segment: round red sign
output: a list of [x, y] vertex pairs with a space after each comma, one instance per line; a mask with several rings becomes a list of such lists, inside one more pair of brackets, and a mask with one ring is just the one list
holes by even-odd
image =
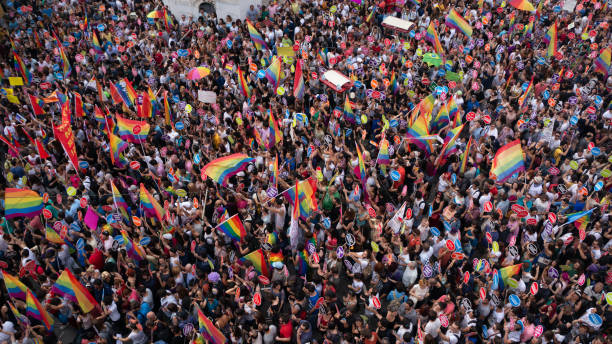
[[138, 135], [141, 131], [142, 129], [140, 125], [135, 125], [133, 128], [133, 134]]
[[530, 288], [530, 292], [532, 295], [536, 295], [539, 289], [538, 283], [537, 282], [533, 282]]
[[471, 121], [475, 119], [476, 115], [474, 112], [468, 112], [466, 116], [467, 121]]
[[551, 224], [555, 224], [557, 219], [556, 215], [554, 213], [550, 212], [548, 215], [548, 219]]
[[446, 246], [449, 251], [454, 251], [455, 249], [455, 245], [452, 240], [447, 240], [446, 242]]
[[131, 161], [129, 164], [130, 168], [135, 169], [133, 170], [137, 170], [141, 167], [140, 166], [139, 162], [135, 161]]
[[52, 216], [52, 212], [47, 209], [43, 209], [43, 211], [42, 212], [45, 219], [50, 219]]

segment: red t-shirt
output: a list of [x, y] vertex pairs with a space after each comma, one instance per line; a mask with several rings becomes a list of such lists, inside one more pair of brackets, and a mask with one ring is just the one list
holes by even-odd
[[104, 265], [104, 256], [101, 251], [100, 251], [96, 248], [93, 253], [90, 255], [89, 260], [90, 264], [94, 265], [96, 269], [101, 270], [103, 269]]
[[280, 327], [279, 332], [279, 336], [282, 338], [291, 338], [292, 334], [292, 331], [293, 327], [292, 322], [288, 322]]

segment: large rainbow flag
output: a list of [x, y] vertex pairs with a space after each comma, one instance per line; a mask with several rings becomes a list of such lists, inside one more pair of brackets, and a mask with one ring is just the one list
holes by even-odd
[[[116, 120], [120, 138], [133, 143], [141, 143], [145, 142], [147, 137], [150, 130], [150, 125], [145, 121], [138, 121], [127, 119], [117, 115]], [[133, 133], [135, 128], [140, 128], [138, 134]]]
[[241, 70], [239, 66], [237, 71], [238, 79], [238, 85], [241, 92], [245, 97], [245, 98], [250, 99], [251, 95], [251, 91], [245, 78], [242, 71]]
[[155, 216], [161, 223], [165, 215], [165, 210], [149, 192], [145, 187], [142, 182], [140, 185], [140, 197], [141, 205], [143, 206], [145, 214], [148, 216]]
[[428, 157], [432, 153], [432, 143], [428, 140], [421, 138], [429, 135], [428, 124], [425, 113], [421, 113], [407, 131], [407, 137], [411, 139], [409, 143], [414, 143], [415, 145], [425, 152]]
[[231, 155], [219, 158], [210, 162], [202, 168], [203, 173], [219, 184], [227, 186], [228, 179], [246, 168], [246, 166], [255, 159], [243, 154], [237, 153]]
[[549, 28], [544, 38], [544, 42], [548, 44], [547, 49], [547, 57], [551, 57], [554, 56], [557, 50], [558, 43], [557, 36], [557, 22], [555, 21]]
[[43, 206], [42, 197], [37, 193], [31, 190], [26, 189], [8, 188], [5, 191], [5, 199], [4, 208], [5, 218], [8, 219], [19, 217], [32, 217], [36, 216], [42, 212]]
[[473, 32], [472, 28], [466, 20], [453, 8], [446, 17], [446, 21], [445, 22], [447, 26], [454, 28], [460, 31], [467, 36], [471, 38]]
[[516, 173], [523, 171], [525, 168], [520, 140], [516, 140], [509, 143], [499, 149], [494, 158], [491, 170], [491, 177], [499, 183], [502, 183]]
[[448, 132], [448, 133], [444, 141], [445, 141], [443, 146], [442, 153], [443, 158], [446, 158], [452, 154], [456, 151], [457, 151], [456, 142], [456, 141], [465, 125], [465, 124], [461, 125], [461, 126], [454, 128]]
[[275, 89], [275, 92], [278, 87], [280, 82], [281, 68], [281, 58], [279, 57], [274, 57], [272, 62], [268, 68], [266, 69], [265, 76], [268, 81], [274, 86], [274, 91]]
[[126, 158], [122, 154], [123, 151], [128, 148], [128, 144], [122, 140], [114, 134], [109, 132], [109, 136], [110, 154], [112, 163], [122, 168], [126, 166], [128, 162]]
[[507, 286], [508, 283], [508, 279], [515, 275], [519, 273], [522, 266], [522, 264], [517, 264], [515, 265], [509, 266], [499, 269], [497, 274], [499, 290], [503, 290], [506, 284]]
[[269, 135], [268, 144], [267, 148], [270, 149], [276, 144], [280, 143], [283, 137], [283, 133], [279, 130], [278, 123], [275, 118], [271, 109], [270, 108], [269, 115]]
[[250, 37], [254, 44], [257, 50], [262, 50], [262, 48], [268, 49], [268, 48], [263, 38], [259, 32], [256, 29], [250, 20], [247, 19], [246, 22]]
[[611, 62], [611, 56], [612, 48], [608, 47], [602, 51], [601, 52], [598, 58], [594, 61], [595, 67], [595, 71], [603, 73], [606, 77], [608, 76], [610, 68]]
[[298, 59], [296, 66], [293, 90], [293, 94], [296, 99], [301, 99], [304, 97], [305, 91], [305, 85], [303, 76], [302, 67], [303, 61], [300, 59]]
[[196, 305], [198, 315], [198, 319], [199, 331], [210, 343], [215, 344], [223, 344], [227, 342], [226, 338], [223, 334], [211, 321], [211, 320], [206, 317], [200, 308]]
[[[307, 220], [311, 213], [318, 208], [316, 196], [316, 189], [317, 187], [315, 179], [309, 178], [298, 183], [298, 189], [299, 211], [300, 217], [303, 221]], [[296, 197], [295, 192], [296, 187], [292, 185], [292, 187], [282, 192], [283, 197], [295, 208], [295, 201]]]
[[464, 152], [462, 157], [460, 169], [460, 173], [465, 173], [466, 168], [470, 153], [472, 143], [473, 139], [471, 135], [466, 146], [466, 148]]
[[252, 252], [240, 258], [240, 262], [243, 263], [247, 261], [250, 261], [257, 272], [261, 275], [268, 276], [269, 270], [268, 266], [268, 262], [262, 249], [257, 250]]
[[78, 304], [84, 313], [88, 313], [89, 312], [99, 305], [90, 293], [76, 278], [69, 269], [65, 269], [56, 281], [56, 282], [52, 287], [52, 291]]
[[217, 226], [216, 228], [225, 234], [229, 237], [234, 241], [239, 242], [247, 235], [246, 231], [240, 219], [237, 214], [236, 214], [222, 223]]
[[431, 21], [426, 32], [426, 34], [425, 39], [430, 42], [433, 46], [434, 50], [437, 54], [441, 55], [444, 53], [443, 50], [442, 46], [439, 40], [439, 37], [435, 28], [434, 21]]
[[31, 317], [39, 321], [44, 325], [47, 330], [51, 330], [54, 324], [54, 320], [50, 314], [44, 309], [36, 297], [32, 293], [28, 288], [26, 295], [26, 315]]
[[4, 280], [5, 286], [8, 292], [9, 296], [13, 298], [17, 298], [26, 301], [26, 293], [28, 288], [16, 277], [9, 274], [2, 270], [2, 275]]
[[130, 220], [128, 214], [128, 206], [126, 202], [122, 196], [120, 192], [111, 180], [111, 189], [113, 202], [115, 206], [126, 220], [128, 221]]

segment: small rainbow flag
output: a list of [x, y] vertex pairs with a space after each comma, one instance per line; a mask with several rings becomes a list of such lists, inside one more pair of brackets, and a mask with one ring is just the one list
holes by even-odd
[[128, 206], [121, 194], [120, 192], [111, 180], [111, 189], [113, 202], [115, 206], [126, 220], [130, 221], [128, 214]]
[[65, 269], [52, 287], [53, 292], [66, 298], [79, 305], [83, 312], [86, 314], [98, 306], [97, 302], [90, 293], [76, 278], [69, 269]]
[[28, 93], [27, 93], [33, 112], [36, 115], [41, 115], [45, 113], [42, 107], [44, 103], [41, 99], [35, 96], [33, 96]]
[[367, 173], [366, 169], [361, 150], [358, 145], [359, 144], [355, 143], [356, 149], [357, 150], [358, 162], [359, 178], [362, 184], [365, 193], [366, 187], [367, 177]]
[[551, 57], [554, 56], [557, 51], [558, 42], [557, 39], [557, 22], [554, 22], [549, 28], [544, 38], [544, 42], [548, 44], [547, 51], [547, 57]]
[[275, 159], [273, 167], [272, 182], [275, 188], [278, 188], [279, 171], [278, 166], [278, 152], [275, 157]]
[[[283, 262], [284, 260], [284, 256], [281, 250], [278, 252], [273, 252], [269, 253], [269, 261], [272, 262]], [[271, 243], [269, 239], [268, 241], [270, 244], [274, 244], [275, 243]]]
[[[309, 178], [298, 183], [298, 191], [299, 213], [302, 220], [306, 221], [312, 212], [317, 209], [316, 190], [317, 187], [316, 182], [313, 178]], [[295, 208], [295, 202], [296, 198], [295, 191], [296, 189], [294, 185], [292, 187], [282, 192], [282, 194], [286, 201]]]
[[533, 84], [534, 76], [532, 76], [531, 80], [528, 86], [523, 94], [519, 97], [518, 102], [520, 108], [522, 108], [524, 104], [531, 92], [533, 88]]
[[351, 106], [348, 96], [347, 94], [345, 97], [344, 107], [343, 111], [345, 120], [353, 124], [356, 122], [356, 118]]
[[26, 292], [28, 288], [16, 277], [9, 274], [4, 271], [2, 273], [6, 289], [7, 289], [9, 296], [13, 298], [17, 298], [22, 300], [26, 300]]
[[300, 59], [298, 59], [296, 66], [294, 83], [293, 90], [293, 94], [296, 99], [301, 99], [304, 97], [305, 91], [305, 87], [303, 75], [302, 71], [302, 67], [303, 61]]
[[420, 138], [429, 135], [428, 124], [425, 114], [420, 114], [414, 122], [410, 127], [407, 132], [407, 137], [412, 138], [411, 143], [413, 143], [422, 150], [429, 156], [432, 150], [432, 144], [428, 140], [424, 140]]
[[387, 140], [383, 137], [381, 140], [379, 147], [380, 147], [379, 150], [377, 158], [377, 164], [383, 165], [381, 166], [384, 170], [386, 166], [390, 165], [389, 150], [389, 141]]
[[419, 107], [419, 111], [420, 113], [428, 115], [432, 113], [434, 107], [435, 101], [433, 94], [431, 94], [426, 97], [422, 99], [418, 106]]
[[240, 262], [243, 263], [247, 261], [250, 261], [257, 272], [261, 275], [268, 276], [269, 269], [268, 268], [268, 263], [265, 257], [264, 253], [262, 249], [257, 250], [252, 252], [240, 258]]
[[445, 158], [449, 156], [456, 151], [457, 151], [456, 141], [465, 125], [466, 124], [464, 124], [460, 126], [452, 129], [448, 133], [444, 141], [445, 141], [442, 150], [442, 157]]
[[142, 104], [137, 104], [137, 113], [138, 117], [143, 118], [151, 118], [153, 114], [153, 104], [150, 98], [150, 96], [148, 92], [142, 92]]
[[13, 50], [13, 55], [15, 63], [15, 68], [21, 75], [24, 81], [25, 85], [29, 85], [32, 79], [32, 76], [26, 65], [18, 54]]
[[515, 275], [516, 275], [520, 272], [522, 265], [523, 264], [518, 264], [510, 266], [509, 266], [499, 269], [498, 272], [497, 277], [498, 275], [499, 290], [503, 290], [506, 284], [508, 284], [508, 279]]
[[238, 85], [241, 92], [247, 100], [249, 100], [251, 96], [251, 91], [245, 78], [242, 71], [241, 70], [239, 66], [238, 69], [237, 73], [238, 77]]
[[398, 93], [399, 89], [399, 85], [395, 71], [393, 71], [392, 74], [390, 81], [391, 88], [391, 92], [395, 95]]
[[254, 160], [254, 159], [244, 154], [238, 153], [219, 158], [210, 162], [202, 168], [203, 173], [221, 185], [227, 186], [228, 179], [246, 168], [246, 166]]
[[114, 104], [115, 105], [122, 103], [124, 101], [123, 97], [119, 94], [119, 91], [116, 85], [111, 82], [109, 84], [110, 94]]
[[55, 229], [48, 225], [46, 225], [45, 228], [45, 238], [50, 242], [61, 245], [66, 244], [65, 240], [55, 231]]
[[281, 66], [281, 58], [279, 57], [275, 57], [270, 65], [267, 69], [265, 73], [265, 76], [268, 81], [274, 86], [275, 92], [277, 88], [278, 88], [280, 80]]
[[535, 11], [535, 7], [528, 1], [526, 0], [510, 0], [509, 3], [512, 6], [520, 10], [531, 12]]
[[163, 11], [163, 16], [164, 24], [166, 28], [167, 31], [170, 32], [173, 25], [173, 21], [165, 8]]
[[587, 224], [589, 219], [587, 218], [585, 223], [584, 217], [590, 217], [590, 215], [595, 209], [596, 208], [592, 208], [592, 209], [584, 211], [574, 213], [570, 214], [567, 214], [567, 219], [566, 224], [575, 223], [575, 226], [579, 229], [579, 225], [580, 226], [584, 223], [585, 228]]
[[122, 152], [129, 147], [128, 146], [127, 143], [122, 140], [113, 133], [109, 132], [109, 136], [110, 154], [112, 163], [122, 168], [128, 164], [127, 159], [123, 156]]
[[224, 233], [232, 239], [233, 241], [240, 242], [247, 234], [241, 221], [237, 214], [236, 214], [222, 223], [217, 226], [216, 228]]
[[270, 108], [269, 115], [269, 138], [268, 147], [266, 148], [270, 149], [276, 144], [280, 143], [282, 141], [283, 135], [282, 131], [279, 130], [278, 124], [274, 117], [273, 113]]
[[594, 61], [595, 66], [595, 70], [596, 72], [600, 72], [602, 73], [607, 77], [609, 73], [611, 62], [611, 56], [612, 48], [608, 47], [602, 51], [601, 52], [598, 58]]
[[516, 140], [509, 143], [499, 149], [496, 154], [493, 161], [491, 171], [491, 177], [499, 183], [503, 182], [509, 178], [514, 174], [524, 170], [525, 168], [520, 140]]
[[144, 208], [144, 211], [147, 216], [155, 216], [161, 222], [165, 215], [165, 211], [163, 207], [157, 202], [145, 187], [142, 182], [140, 185], [140, 194], [139, 198], [141, 203]]
[[132, 83], [127, 78], [123, 78], [123, 82], [125, 83], [125, 90], [132, 104], [136, 104], [137, 102], [137, 93], [133, 87]]
[[[100, 55], [104, 54], [104, 52], [101, 46], [98, 38], [95, 31], [93, 31], [92, 38], [92, 47], [94, 51], [97, 55]], [[95, 57], [98, 58], [97, 56]]]
[[22, 315], [18, 310], [13, 304], [12, 302], [8, 301], [7, 302], [7, 303], [11, 311], [15, 317], [22, 325], [23, 326], [27, 326], [29, 325], [29, 321], [26, 316]]
[[324, 49], [319, 50], [317, 54], [317, 58], [322, 65], [327, 66], [328, 60], [327, 58], [328, 50], [327, 48], [322, 48]]
[[125, 230], [121, 230], [121, 232], [128, 256], [132, 259], [138, 261], [143, 260], [145, 257], [145, 253], [141, 247], [137, 244], [134, 243]]
[[460, 31], [467, 36], [471, 38], [473, 32], [472, 28], [466, 20], [453, 8], [450, 11], [446, 18], [445, 22], [447, 26], [454, 28]]
[[460, 168], [460, 173], [465, 173], [466, 168], [470, 153], [472, 143], [473, 139], [471, 135], [466, 146], [466, 148], [463, 154], [463, 155]]
[[439, 37], [435, 28], [434, 21], [431, 21], [426, 32], [426, 34], [425, 39], [430, 42], [433, 46], [434, 50], [437, 54], [442, 55], [443, 53], [443, 49], [439, 40]]
[[213, 344], [223, 344], [227, 342], [226, 338], [220, 330], [205, 316], [200, 307], [196, 305], [198, 316], [199, 331], [202, 333], [203, 337]]
[[31, 190], [25, 189], [7, 188], [5, 191], [5, 198], [4, 211], [6, 220], [18, 217], [32, 217], [36, 216], [42, 212], [43, 206], [42, 199], [39, 194]]
[[[124, 118], [117, 115], [116, 120], [120, 137], [124, 140], [134, 143], [141, 143], [145, 142], [148, 134], [150, 130], [150, 125], [145, 121], [137, 121]], [[134, 130], [139, 126], [140, 130], [138, 134], [134, 134]]]
[[52, 330], [53, 324], [54, 326], [54, 321], [50, 314], [44, 309], [36, 297], [32, 294], [31, 290], [27, 289], [26, 298], [26, 315], [31, 317], [39, 321], [44, 325], [47, 330]]
[[132, 107], [134, 103], [133, 102], [128, 91], [128, 87], [126, 81], [128, 79], [124, 79], [121, 81], [116, 83], [115, 86], [116, 91], [123, 101], [128, 107]]
[[262, 50], [262, 47], [266, 49], [267, 50], [268, 48], [262, 36], [261, 35], [256, 29], [250, 20], [247, 19], [246, 22], [250, 37], [254, 44], [257, 50]]
[[298, 272], [297, 270], [298, 275], [305, 276], [308, 270], [308, 263], [309, 255], [306, 249], [302, 249], [304, 250], [298, 252], [297, 256], [298, 260], [297, 264]]
[[449, 113], [448, 110], [448, 106], [447, 104], [443, 104], [439, 109], [437, 114], [436, 115], [432, 120], [430, 123], [430, 128], [429, 133], [437, 132], [444, 127], [450, 123]]

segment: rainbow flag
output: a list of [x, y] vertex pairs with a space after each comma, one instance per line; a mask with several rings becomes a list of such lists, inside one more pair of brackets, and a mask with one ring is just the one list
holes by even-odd
[[435, 28], [434, 21], [431, 21], [426, 32], [426, 34], [425, 39], [430, 42], [433, 46], [434, 50], [437, 54], [442, 55], [443, 53], [443, 49], [439, 40], [439, 37], [437, 33]]
[[471, 135], [466, 146], [466, 148], [463, 154], [460, 169], [460, 173], [465, 173], [466, 168], [468, 160], [470, 153], [472, 143], [473, 139]]
[[[581, 225], [582, 226], [586, 227], [590, 218], [590, 214], [596, 209], [592, 207], [592, 209], [584, 211], [573, 213], [571, 214], [567, 214], [567, 220], [565, 224], [575, 223], [576, 228], [580, 229]], [[585, 219], [586, 216], [586, 221]]]
[[594, 61], [595, 66], [595, 70], [596, 72], [600, 72], [602, 73], [607, 77], [609, 73], [611, 62], [611, 56], [612, 48], [608, 47], [602, 51], [601, 52], [598, 58]]
[[237, 214], [217, 226], [216, 228], [225, 234], [229, 237], [234, 241], [239, 242], [247, 235], [246, 231], [240, 219]]
[[219, 158], [210, 162], [202, 168], [202, 172], [219, 184], [227, 186], [228, 179], [246, 168], [246, 166], [254, 160], [254, 159], [244, 154], [238, 153]]
[[275, 159], [273, 167], [272, 182], [275, 188], [278, 189], [279, 170], [278, 167], [278, 152], [275, 157]]
[[94, 118], [98, 123], [101, 130], [105, 125], [106, 123], [106, 119], [104, 114], [100, 108], [96, 105], [94, 107]]
[[13, 144], [12, 141], [13, 141], [11, 137], [9, 135], [10, 140], [0, 134], [0, 141], [1, 141], [7, 144], [9, 148], [9, 154], [10, 152], [11, 156], [16, 157], [20, 156], [19, 151]]
[[165, 124], [168, 125], [172, 125], [173, 119], [172, 113], [169, 104], [167, 96], [168, 91], [164, 92], [164, 104]]
[[525, 0], [509, 0], [509, 4], [516, 8], [520, 10], [531, 12], [535, 11], [535, 8], [529, 1]]
[[523, 264], [517, 264], [515, 265], [509, 266], [499, 269], [497, 274], [498, 282], [498, 286], [499, 284], [498, 290], [503, 290], [506, 284], [507, 286], [508, 282], [508, 279], [516, 275], [520, 272], [522, 265]]
[[386, 166], [390, 165], [389, 148], [389, 141], [384, 138], [384, 135], [379, 145], [379, 150], [377, 158], [377, 164], [378, 164], [382, 165], [383, 171], [386, 170]]
[[422, 139], [420, 137], [429, 136], [428, 123], [427, 119], [425, 114], [420, 114], [414, 122], [410, 127], [407, 132], [407, 137], [412, 138], [411, 143], [413, 143], [418, 147], [425, 152], [428, 157], [432, 151], [432, 145], [430, 141]]
[[7, 289], [9, 296], [13, 298], [17, 298], [22, 300], [26, 300], [26, 292], [28, 288], [21, 282], [18, 278], [11, 275], [2, 270], [2, 273], [6, 289]]
[[274, 117], [273, 113], [270, 108], [269, 115], [269, 138], [268, 147], [266, 148], [270, 149], [276, 144], [280, 143], [283, 137], [283, 133], [279, 129], [278, 124]]
[[446, 17], [445, 21], [446, 25], [460, 31], [467, 36], [471, 38], [473, 32], [472, 28], [466, 20], [453, 8]]
[[68, 269], [65, 269], [56, 281], [51, 290], [55, 293], [64, 297], [79, 305], [83, 312], [87, 313], [99, 306], [97, 302], [90, 293], [77, 279]]
[[130, 221], [130, 219], [128, 215], [128, 206], [126, 202], [122, 196], [120, 192], [111, 180], [111, 189], [113, 202], [115, 206], [122, 215], [126, 220]]
[[105, 99], [102, 83], [97, 80], [95, 76], [93, 76], [91, 80], [91, 81], [95, 82], [97, 91], [98, 99], [102, 104], [104, 103]]
[[317, 54], [317, 58], [322, 65], [326, 66], [328, 62], [327, 56], [328, 52], [328, 49], [326, 48], [322, 48], [324, 49], [319, 50]]
[[125, 81], [127, 79], [123, 79], [122, 81], [115, 83], [115, 88], [117, 93], [128, 107], [132, 107], [134, 104], [131, 97], [130, 96], [128, 90], [128, 85]]
[[56, 232], [54, 228], [53, 228], [47, 224], [45, 227], [45, 238], [50, 242], [61, 245], [66, 244], [65, 240]]
[[200, 307], [196, 305], [198, 316], [199, 332], [202, 333], [203, 337], [208, 340], [212, 344], [223, 344], [227, 342], [226, 338], [220, 330], [205, 316]]
[[543, 6], [546, 1], [547, 3], [547, 0], [540, 0], [536, 9], [536, 18], [539, 20], [543, 11]]
[[527, 98], [530, 94], [533, 88], [533, 84], [534, 76], [532, 76], [531, 80], [528, 86], [523, 94], [519, 97], [518, 102], [520, 108], [522, 108]]
[[[269, 253], [269, 261], [272, 262], [283, 262], [284, 260], [284, 256], [281, 250], [278, 252], [273, 252]], [[267, 241], [272, 245], [275, 243], [270, 242], [270, 240]], [[271, 234], [273, 234], [272, 232]]]
[[363, 158], [362, 153], [357, 143], [355, 143], [358, 158], [359, 178], [362, 184], [362, 186], [365, 193], [366, 187], [367, 177], [367, 173], [365, 165]]
[[[92, 47], [94, 51], [97, 55], [101, 55], [105, 53], [104, 52], [101, 46], [98, 38], [95, 31], [93, 31], [92, 38]], [[95, 57], [98, 58], [98, 56]]]
[[444, 141], [445, 141], [442, 150], [442, 156], [444, 159], [452, 154], [457, 151], [456, 141], [465, 125], [465, 124], [461, 125], [461, 126], [451, 129], [448, 133]]
[[6, 219], [10, 219], [18, 217], [32, 217], [36, 216], [42, 212], [43, 206], [42, 199], [39, 194], [31, 190], [26, 189], [6, 188], [5, 193], [4, 213]]
[[522, 33], [526, 34], [524, 35], [533, 33], [534, 24], [534, 20], [529, 20], [528, 24], [526, 25], [525, 26], [524, 32]]
[[391, 91], [395, 96], [399, 91], [399, 85], [395, 71], [393, 71], [392, 74], [390, 82], [391, 87]]
[[117, 86], [111, 82], [112, 83], [109, 83], [110, 94], [114, 104], [116, 105], [122, 103], [124, 100], [122, 96], [119, 93]]
[[164, 24], [166, 28], [167, 31], [170, 32], [173, 25], [173, 23], [172, 19], [168, 13], [166, 9], [164, 9], [163, 12], [163, 16]]
[[139, 196], [141, 204], [144, 208], [144, 211], [147, 216], [154, 216], [161, 222], [165, 215], [165, 210], [155, 199], [149, 192], [141, 182], [140, 187], [140, 196]]
[[557, 39], [557, 24], [555, 21], [550, 27], [546, 33], [546, 34], [544, 38], [544, 42], [548, 44], [547, 51], [547, 57], [550, 57], [554, 56], [557, 51], [558, 42]]
[[121, 230], [121, 232], [128, 256], [129, 257], [134, 260], [139, 261], [145, 259], [145, 255], [146, 255], [144, 251], [139, 245], [134, 243], [125, 230]]
[[443, 104], [438, 111], [438, 112], [435, 117], [430, 123], [430, 133], [437, 132], [444, 127], [450, 123], [449, 113], [448, 110], [448, 106], [447, 104]]
[[65, 77], [69, 75], [71, 71], [71, 66], [68, 59], [61, 41], [59, 40], [57, 36], [54, 31], [53, 35], [58, 45], [58, 48], [62, 62], [63, 72]]
[[43, 46], [40, 40], [39, 35], [37, 31], [38, 30], [33, 30], [33, 34], [35, 42], [38, 48], [43, 49]]
[[351, 106], [348, 96], [347, 94], [345, 97], [344, 107], [343, 111], [345, 120], [353, 124], [356, 122], [356, 118]]
[[[305, 221], [309, 218], [311, 213], [318, 208], [316, 193], [317, 184], [315, 180], [311, 178], [298, 182], [298, 197], [300, 218]], [[295, 208], [295, 204], [296, 196], [295, 192], [296, 188], [293, 186], [281, 193], [286, 201]]]
[[110, 154], [112, 163], [122, 168], [128, 164], [127, 159], [123, 156], [122, 152], [128, 148], [128, 144], [111, 132], [108, 132], [109, 136]]
[[32, 294], [31, 290], [27, 289], [26, 298], [26, 315], [31, 317], [39, 321], [44, 325], [47, 330], [52, 330], [53, 324], [54, 326], [54, 321], [50, 314], [44, 309], [36, 297]]
[[378, 7], [377, 5], [374, 5], [371, 12], [370, 13], [367, 17], [366, 19], [366, 23], [369, 23], [372, 19], [373, 18], [376, 11], [377, 11]]
[[525, 168], [523, 157], [523, 153], [519, 139], [509, 143], [499, 149], [496, 154], [493, 161], [491, 171], [491, 177], [499, 183], [502, 183], [516, 173], [523, 171]]
[[[297, 225], [297, 220], [300, 216], [299, 206], [296, 205], [299, 203], [300, 203], [299, 198], [299, 193], [296, 193], [294, 198], [293, 205], [292, 217], [291, 222], [292, 220], [292, 226], [293, 224]], [[297, 179], [295, 188], [298, 189], [299, 189], [299, 183]]]
[[293, 90], [293, 94], [296, 99], [301, 99], [304, 97], [305, 91], [305, 87], [303, 75], [302, 71], [302, 67], [303, 61], [300, 59], [298, 59], [296, 66], [294, 83]]
[[297, 271], [298, 275], [303, 276], [307, 274], [308, 268], [308, 263], [309, 255], [307, 250], [303, 248], [303, 250], [298, 252], [297, 256], [298, 260], [297, 265]]
[[25, 85], [29, 85], [32, 79], [32, 76], [26, 65], [18, 54], [13, 49], [13, 55], [15, 64], [15, 68], [21, 75], [24, 81]]
[[251, 95], [251, 91], [245, 78], [244, 77], [243, 73], [240, 68], [239, 66], [238, 68], [237, 74], [238, 76], [238, 85], [241, 92], [247, 100], [250, 100]]
[[265, 73], [265, 76], [268, 81], [274, 86], [275, 92], [279, 85], [280, 80], [281, 66], [281, 61], [280, 57], [275, 57], [270, 65], [267, 69]]
[[[141, 143], [145, 142], [148, 134], [150, 130], [150, 125], [145, 121], [137, 121], [124, 118], [117, 115], [116, 118], [116, 122], [118, 127], [119, 135], [123, 140], [134, 143]], [[134, 129], [137, 127], [141, 128], [139, 134], [134, 134]]]
[[431, 114], [433, 110], [435, 101], [433, 94], [431, 94], [424, 98], [423, 98], [419, 104], [419, 111], [427, 115]]
[[137, 97], [138, 97], [137, 93], [133, 87], [132, 83], [126, 78], [123, 78], [122, 80], [125, 84], [125, 89], [126, 93], [132, 104], [136, 104], [137, 102]]
[[262, 249], [257, 250], [252, 252], [242, 257], [239, 261], [243, 263], [247, 261], [250, 261], [255, 269], [259, 273], [257, 274], [263, 275], [267, 277], [269, 272], [268, 263], [266, 259], [265, 255]]
[[28, 93], [27, 93], [33, 112], [36, 115], [41, 115], [45, 113], [42, 107], [44, 103], [41, 99], [35, 96], [33, 96]]
[[256, 29], [250, 20], [247, 19], [246, 22], [250, 37], [254, 44], [257, 50], [262, 50], [262, 47], [266, 49], [267, 50], [268, 48], [263, 38], [259, 32]]
[[13, 304], [13, 303], [7, 300], [7, 303], [11, 311], [20, 324], [25, 327], [29, 325], [29, 321], [26, 316], [22, 315], [18, 310]]

